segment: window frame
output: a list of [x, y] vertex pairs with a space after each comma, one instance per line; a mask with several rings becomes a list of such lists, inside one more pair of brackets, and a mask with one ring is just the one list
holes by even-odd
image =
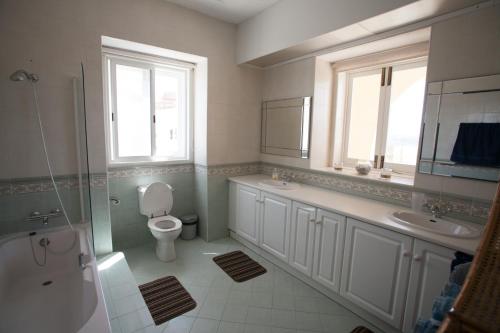
[[[103, 76], [103, 90], [106, 127], [107, 165], [111, 167], [118, 166], [149, 164], [171, 164], [192, 163], [194, 153], [193, 140], [194, 134], [193, 130], [194, 122], [194, 78], [196, 67], [191, 63], [121, 50], [107, 48], [103, 48], [102, 52]], [[149, 70], [150, 106], [151, 146], [151, 156], [134, 156], [122, 157], [118, 156], [118, 125], [119, 113], [116, 109], [116, 65], [132, 66]], [[185, 155], [180, 158], [169, 156], [155, 156], [156, 150], [156, 141], [155, 134], [156, 130], [155, 119], [155, 69], [173, 71], [184, 76], [185, 83], [183, 88], [185, 92], [181, 101], [186, 112], [185, 117]]]
[[[387, 140], [392, 85], [387, 85], [388, 70], [391, 66], [392, 73], [397, 68], [406, 68], [427, 67], [427, 55], [398, 61], [395, 61], [343, 71], [346, 76], [345, 83], [344, 109], [336, 112], [343, 112], [342, 141], [341, 147], [342, 151], [340, 155], [342, 159], [342, 163], [348, 167], [354, 167], [358, 159], [353, 159], [348, 157], [348, 147], [351, 112], [352, 88], [353, 79], [364, 74], [365, 75], [379, 71], [384, 79], [384, 84], [380, 86], [379, 106], [375, 147], [375, 154], [369, 160], [376, 168], [375, 161], [375, 156], [385, 156]], [[391, 168], [394, 172], [411, 175], [415, 174], [416, 166], [404, 164], [390, 163], [384, 161], [383, 168]], [[421, 143], [417, 141], [417, 146]], [[422, 99], [422, 103], [426, 102]], [[415, 156], [416, 161], [418, 156]]]

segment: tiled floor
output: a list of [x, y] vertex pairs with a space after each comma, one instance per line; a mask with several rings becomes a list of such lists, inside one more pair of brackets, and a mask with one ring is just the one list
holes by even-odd
[[[233, 240], [228, 238], [214, 242], [207, 243], [200, 239], [190, 241], [176, 240], [177, 260], [171, 263], [164, 263], [156, 259], [153, 244], [126, 250], [125, 256], [137, 284], [141, 284], [168, 275], [175, 275], [197, 302], [197, 308], [160, 326], [155, 326], [123, 258], [107, 269], [101, 271], [105, 293], [112, 322], [113, 333], [145, 332], [184, 333], [269, 333], [299, 333], [316, 332], [349, 333], [355, 326], [364, 325], [376, 331], [371, 325], [340, 305], [332, 301], [307, 285]], [[211, 259], [216, 255], [225, 253], [237, 249], [242, 250], [266, 267], [267, 273], [251, 280], [241, 283], [233, 282]]]

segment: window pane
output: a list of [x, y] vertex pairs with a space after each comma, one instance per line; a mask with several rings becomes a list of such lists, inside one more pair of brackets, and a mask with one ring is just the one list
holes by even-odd
[[426, 66], [418, 67], [397, 69], [393, 69], [389, 114], [385, 157], [385, 161], [389, 163], [411, 165], [416, 165], [418, 147], [424, 96], [426, 71]]
[[348, 145], [348, 152], [347, 156], [349, 159], [368, 160], [373, 160], [375, 149], [377, 128], [380, 92], [381, 72], [376, 73], [372, 72], [371, 74], [357, 76], [352, 79], [350, 107], [349, 132]]
[[181, 158], [187, 158], [186, 153], [186, 118], [187, 114], [186, 107], [186, 73], [182, 71], [155, 69], [155, 105], [156, 125], [155, 129], [156, 151], [156, 156], [163, 156]]
[[151, 123], [150, 100], [150, 74], [148, 69], [116, 64], [116, 85], [117, 117], [118, 157], [151, 156]]

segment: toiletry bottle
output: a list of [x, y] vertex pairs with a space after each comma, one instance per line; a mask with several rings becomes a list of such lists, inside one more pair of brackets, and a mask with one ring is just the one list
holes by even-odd
[[279, 178], [278, 169], [276, 168], [274, 168], [272, 174], [272, 180], [279, 180]]

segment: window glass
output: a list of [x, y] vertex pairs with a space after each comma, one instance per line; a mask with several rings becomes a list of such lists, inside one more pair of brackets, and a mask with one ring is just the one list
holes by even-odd
[[109, 144], [110, 162], [190, 161], [191, 148], [190, 147], [191, 137], [189, 108], [190, 104], [190, 86], [192, 64], [171, 63], [162, 59], [155, 60], [151, 58], [143, 59], [119, 55], [105, 54], [106, 63], [105, 80], [107, 91], [106, 98], [109, 115]]
[[148, 69], [118, 64], [116, 66], [116, 87], [117, 133], [118, 157], [151, 156], [151, 125], [150, 102], [150, 73]]
[[155, 69], [155, 115], [156, 120], [155, 129], [156, 156], [178, 156], [182, 157], [185, 153], [186, 119], [187, 114], [186, 110], [186, 96], [185, 77], [186, 73], [182, 71], [178, 71], [159, 69]]
[[364, 160], [373, 160], [375, 149], [379, 108], [380, 93], [381, 71], [371, 71], [365, 74], [358, 74], [351, 79], [350, 117], [349, 120], [347, 156], [349, 159]]
[[392, 82], [390, 96], [385, 157], [386, 163], [391, 163], [409, 165], [415, 166], [416, 164], [420, 131], [424, 97], [426, 72], [426, 66], [402, 68], [393, 67]]

